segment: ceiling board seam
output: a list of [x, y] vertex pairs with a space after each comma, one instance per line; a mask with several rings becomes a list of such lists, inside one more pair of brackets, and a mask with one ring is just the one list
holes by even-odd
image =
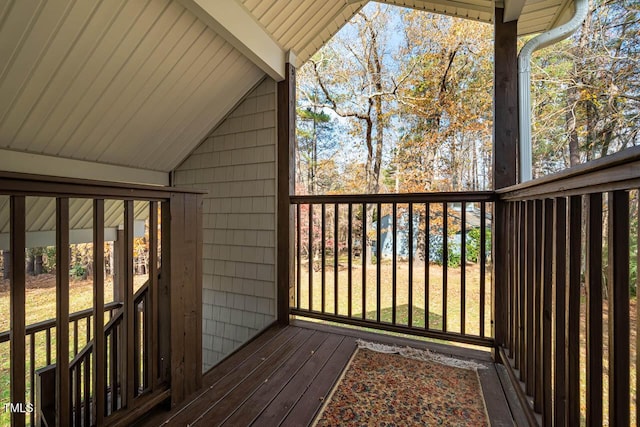
[[[127, 113], [129, 117], [120, 127], [120, 129], [111, 139], [101, 151], [97, 151], [106, 143], [101, 143], [118, 120], [125, 114], [125, 110], [120, 111], [112, 121], [111, 126], [107, 126], [104, 133], [98, 138], [92, 154], [97, 159], [101, 158], [109, 148], [110, 144], [116, 140], [140, 110], [170, 74], [187, 52], [206, 30], [207, 28], [203, 23], [203, 28], [199, 34], [183, 52], [155, 86], [149, 92], [132, 114]], [[195, 23], [202, 23], [194, 17], [190, 25], [186, 28], [181, 36], [167, 52], [160, 64], [164, 63], [173, 51], [179, 44], [193, 27]], [[147, 60], [160, 45], [163, 40], [173, 27], [165, 33], [165, 34], [153, 50], [141, 64], [133, 75], [136, 76], [144, 66]], [[112, 103], [105, 111], [111, 111], [120, 99], [120, 96], [125, 93], [130, 84], [127, 84], [114, 99]], [[144, 85], [137, 90], [135, 100], [144, 88], [144, 87]], [[184, 15], [184, 11], [174, 22], [174, 25]], [[157, 68], [152, 75], [158, 70]]]
[[[99, 77], [100, 73], [95, 73], [91, 82], [80, 98], [76, 103], [74, 108], [70, 108], [64, 119], [59, 121], [59, 125], [55, 131], [50, 137], [42, 152], [44, 153], [67, 122], [76, 110], [81, 101], [87, 97], [89, 92], [89, 89], [94, 86]], [[152, 0], [147, 0], [145, 7], [140, 10], [136, 16], [131, 22], [126, 32], [124, 32], [119, 42], [114, 46], [106, 59], [102, 63], [101, 69], [104, 65], [109, 63], [124, 41], [131, 31], [139, 17], [140, 17], [150, 2]], [[91, 108], [86, 111], [76, 127], [77, 129], [91, 112], [96, 103], [94, 103]], [[58, 147], [55, 155], [60, 155], [60, 153], [68, 141], [64, 142], [62, 147]], [[104, 94], [109, 86], [108, 83], [98, 96], [100, 99]]]
[[[127, 82], [118, 92], [113, 98], [110, 104], [106, 106], [102, 115], [102, 120], [112, 111], [121, 99], [123, 93], [128, 93], [127, 90], [145, 67], [149, 59], [155, 53], [165, 40], [180, 19], [188, 12], [184, 8], [175, 18], [171, 24], [157, 40], [153, 49], [149, 49], [145, 57], [140, 61], [140, 65], [133, 72]], [[105, 129], [98, 139], [91, 138], [96, 142], [87, 157], [98, 159], [104, 154], [104, 150], [98, 155], [95, 154], [102, 144], [101, 143], [109, 131], [114, 128], [117, 121], [127, 110], [121, 110], [116, 112], [115, 117]], [[184, 31], [184, 32], [171, 48], [166, 52], [159, 64], [164, 62], [171, 52], [184, 36], [193, 26], [197, 19], [193, 19], [190, 24]], [[168, 2], [154, 23], [149, 28], [141, 40], [141, 44], [148, 37], [150, 32], [167, 11], [172, 2]], [[133, 97], [134, 100], [144, 87], [139, 88]], [[122, 130], [132, 118], [134, 114], [131, 114], [125, 125], [120, 127]], [[158, 70], [156, 68], [149, 78]], [[121, 76], [121, 69], [117, 74]], [[128, 65], [129, 59], [125, 65]]]
[[[190, 93], [184, 97], [184, 100], [179, 104], [173, 104], [173, 111], [172, 116], [175, 116], [176, 112], [181, 110], [183, 106], [202, 85], [216, 71], [235, 50], [229, 46], [227, 42], [223, 41], [224, 44], [214, 53], [211, 56], [192, 79], [190, 83], [195, 82], [202, 72], [206, 70], [209, 65], [218, 55], [224, 46], [228, 51], [222, 55], [224, 56], [211, 68], [206, 76], [200, 80], [200, 81]], [[155, 155], [158, 156], [161, 150], [167, 150], [163, 147], [172, 141], [168, 139], [169, 131], [165, 129], [168, 123], [165, 123], [157, 133], [163, 134], [164, 138], [157, 140], [157, 145]], [[148, 163], [152, 163], [157, 161], [153, 153]], [[142, 155], [142, 146], [138, 151], [137, 156]], [[236, 61], [243, 56], [238, 54], [234, 62]], [[218, 35], [214, 40], [221, 39]]]
[[[204, 83], [211, 78], [213, 74], [218, 68], [217, 64], [216, 67], [210, 71], [207, 75], [191, 92], [180, 105], [175, 108], [176, 111], [180, 111], [182, 106], [186, 100], [191, 98], [195, 92], [197, 92]], [[165, 137], [158, 143], [160, 148], [175, 140], [175, 136], [180, 134], [184, 131], [182, 129], [176, 133], [175, 127], [174, 130], [170, 132], [169, 131], [165, 132]], [[227, 66], [220, 77], [224, 76], [230, 73], [235, 65], [242, 59], [247, 60], [243, 55], [237, 55], [233, 62]], [[159, 147], [158, 149], [151, 158], [151, 161], [159, 161], [159, 157], [163, 157], [164, 153], [161, 153]], [[230, 51], [225, 58], [229, 56], [232, 51]], [[223, 59], [219, 64], [225, 61]]]
[[96, 2], [87, 19], [85, 19], [84, 24], [76, 34], [72, 43], [68, 47], [65, 54], [59, 62], [55, 69], [49, 76], [47, 82], [40, 92], [38, 96], [26, 113], [14, 135], [10, 137], [8, 146], [6, 147], [11, 148], [16, 138], [20, 133], [35, 109], [40, 103], [43, 97], [50, 87], [53, 81], [67, 60], [91, 21], [102, 2]]
[[[80, 74], [84, 69], [90, 58], [94, 55], [97, 48], [109, 31], [109, 29], [121, 12], [127, 0], [122, 0], [120, 5], [115, 13], [108, 22], [100, 35], [87, 55], [85, 55], [85, 59], [77, 69], [75, 73], [71, 78], [63, 91], [65, 95], [77, 80]], [[37, 131], [36, 129], [34, 140], [38, 140], [38, 137], [42, 131], [43, 128], [50, 118], [53, 113], [59, 106], [62, 101], [60, 100], [50, 107], [50, 108], [44, 119], [40, 122]]]
[[[7, 116], [12, 109], [14, 105], [26, 88], [28, 82], [30, 82], [36, 69], [42, 60], [44, 55], [41, 53], [47, 51], [53, 40], [59, 31], [64, 21], [72, 8], [71, 4], [75, 4], [76, 0], [71, 0], [67, 5], [62, 15], [54, 27], [52, 34], [50, 34], [44, 46], [40, 51], [34, 64], [30, 69], [28, 74], [21, 84], [18, 90], [15, 94], [8, 107], [0, 118], [0, 128], [4, 123]], [[3, 80], [0, 80], [0, 84], [2, 84]]]
[[45, 0], [40, 0], [39, 5], [35, 13], [29, 21], [29, 23], [23, 32], [16, 46], [9, 59], [5, 64], [4, 68], [0, 74], [0, 85], [3, 84], [9, 69], [13, 66], [17, 53], [21, 51], [23, 46], [27, 39], [40, 15], [41, 14], [45, 4]]
[[[101, 99], [104, 95], [111, 87], [126, 65], [134, 54], [139, 48], [144, 38], [141, 38], [123, 61], [109, 81], [104, 87], [96, 99]], [[67, 146], [92, 112], [93, 112], [98, 103], [94, 102], [89, 109], [85, 113], [80, 121], [76, 125], [63, 144], [58, 150], [56, 154], [60, 154]], [[115, 48], [113, 54], [124, 41], [132, 29], [135, 23], [141, 15], [147, 8], [152, 0], [148, 0], [144, 8], [140, 12], [123, 38], [116, 49]], [[153, 21], [150, 26], [151, 28], [162, 15], [168, 6], [168, 2], [163, 9]], [[87, 160], [89, 159], [83, 158], [81, 160]]]

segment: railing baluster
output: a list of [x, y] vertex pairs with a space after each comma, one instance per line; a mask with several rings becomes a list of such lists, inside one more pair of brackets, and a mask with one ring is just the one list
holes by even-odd
[[394, 202], [392, 205], [392, 324], [396, 325], [397, 307], [397, 203]]
[[569, 200], [568, 229], [568, 250], [567, 259], [568, 283], [566, 307], [567, 319], [567, 327], [565, 335], [567, 339], [565, 355], [566, 359], [567, 381], [567, 426], [580, 425], [581, 420], [580, 407], [580, 322], [581, 250], [582, 196], [571, 196]]
[[118, 346], [119, 336], [119, 326], [115, 326], [110, 338], [111, 362], [111, 378], [110, 382], [111, 390], [111, 413], [115, 412], [118, 408], [119, 368]]
[[86, 317], [85, 320], [85, 345], [88, 344], [91, 339], [91, 317]]
[[49, 365], [51, 364], [51, 328], [47, 328], [46, 331], [46, 364]]
[[71, 419], [70, 407], [69, 360], [69, 198], [56, 198], [56, 313], [57, 317], [56, 326], [56, 382], [57, 386], [56, 401], [56, 424], [62, 426], [70, 425]]
[[349, 202], [348, 207], [348, 234], [347, 238], [348, 264], [347, 272], [348, 278], [348, 295], [347, 299], [348, 307], [348, 317], [352, 317], [353, 296], [352, 269], [353, 243], [352, 239], [353, 229], [352, 219], [353, 215], [353, 204]]
[[72, 368], [73, 388], [73, 417], [75, 422], [75, 426], [80, 426], [82, 421], [82, 398], [81, 394], [82, 390], [82, 373], [81, 369], [82, 365], [82, 361]]
[[511, 224], [512, 228], [511, 232], [512, 238], [511, 257], [509, 261], [509, 265], [512, 269], [511, 276], [511, 321], [511, 333], [510, 353], [516, 367], [518, 367], [518, 353], [519, 355], [518, 341], [520, 336], [519, 319], [520, 312], [519, 303], [519, 290], [520, 264], [518, 261], [520, 245], [520, 236], [517, 231], [520, 228], [519, 203], [513, 202], [509, 204], [511, 207]]
[[509, 288], [510, 296], [510, 327], [511, 331], [510, 336], [510, 345], [511, 357], [515, 360], [517, 360], [518, 351], [517, 344], [519, 334], [518, 327], [518, 273], [519, 263], [517, 251], [518, 249], [517, 217], [517, 203], [509, 203], [510, 227], [509, 241], [510, 247], [510, 260], [509, 265], [511, 269], [509, 276], [510, 284]]
[[[10, 343], [10, 355], [11, 359], [10, 376], [10, 402], [15, 403], [24, 402], [26, 389], [25, 382], [25, 337], [26, 333], [25, 312], [26, 293], [25, 280], [25, 247], [26, 241], [25, 196], [10, 196], [10, 243], [11, 247], [10, 288], [10, 323], [12, 333]], [[25, 415], [19, 411], [11, 412], [12, 425], [20, 426], [25, 424]]]
[[482, 201], [480, 205], [481, 212], [480, 213], [480, 276], [479, 280], [480, 296], [479, 318], [480, 326], [480, 336], [485, 337], [485, 326], [486, 284], [486, 202]]
[[608, 255], [609, 269], [608, 275], [609, 291], [609, 424], [615, 426], [629, 425], [630, 421], [629, 413], [630, 409], [630, 335], [629, 302], [630, 297], [629, 282], [629, 192], [620, 190], [608, 193], [609, 215], [609, 251]]
[[460, 240], [461, 277], [460, 281], [461, 285], [461, 293], [460, 302], [461, 306], [460, 310], [461, 322], [461, 334], [465, 335], [466, 329], [466, 206], [465, 202], [461, 202], [461, 242]]
[[84, 380], [83, 384], [84, 388], [84, 397], [82, 405], [84, 409], [84, 425], [88, 427], [91, 425], [91, 413], [90, 400], [91, 370], [91, 361], [95, 356], [92, 357], [91, 351], [83, 363], [84, 369]]
[[311, 312], [313, 309], [313, 207], [314, 205], [310, 203], [308, 206], [309, 216], [308, 245], [309, 246], [308, 253], [308, 308]]
[[430, 294], [429, 290], [430, 286], [430, 237], [430, 207], [428, 201], [425, 205], [425, 223], [424, 264], [424, 289], [425, 311], [425, 329], [430, 329], [430, 303], [429, 305], [430, 298]]
[[376, 306], [376, 320], [379, 324], [381, 320], [381, 262], [382, 258], [381, 245], [381, 230], [382, 226], [381, 221], [382, 217], [381, 212], [381, 203], [377, 203], [377, 214], [376, 237], [376, 299], [377, 297]]
[[[30, 342], [30, 367], [29, 371], [30, 385], [30, 400], [32, 404], [35, 404], [35, 369], [36, 359], [35, 355], [36, 337], [36, 333], [29, 334]], [[33, 426], [35, 425], [35, 412], [31, 410], [30, 417], [30, 425]]]
[[367, 250], [367, 210], [366, 208], [367, 204], [363, 202], [362, 207], [362, 230], [361, 251], [362, 273], [362, 318], [365, 319], [366, 317], [366, 310], [367, 306], [366, 301], [366, 284], [367, 280], [366, 271], [367, 256], [366, 258]]
[[542, 200], [535, 200], [534, 203], [534, 252], [534, 302], [533, 347], [534, 375], [533, 380], [534, 390], [533, 394], [534, 400], [534, 410], [539, 413], [542, 412], [543, 401], [542, 386], [542, 329], [541, 325], [542, 319], [542, 236], [543, 232], [542, 225], [543, 214], [542, 209], [543, 205]]
[[560, 197], [555, 199], [553, 217], [553, 267], [553, 280], [555, 291], [555, 352], [554, 375], [554, 424], [558, 426], [566, 425], [566, 359], [565, 355], [566, 349], [566, 294], [567, 290], [566, 281], [566, 241], [567, 237], [566, 198]]
[[[636, 374], [636, 381], [635, 385], [636, 389], [636, 423], [640, 418], [640, 304], [636, 304], [636, 322], [635, 326], [636, 330], [636, 358], [635, 362]], [[636, 269], [640, 268], [640, 189], [636, 189], [636, 236]], [[640, 287], [640, 272], [636, 271], [636, 295]]]
[[413, 203], [409, 202], [408, 207], [408, 274], [408, 326], [411, 327], [413, 326], [413, 245]]
[[587, 325], [586, 329], [587, 339], [586, 368], [587, 390], [587, 425], [600, 425], [602, 421], [602, 376], [603, 372], [602, 357], [603, 342], [602, 313], [602, 193], [595, 193], [587, 196], [588, 202], [587, 206], [586, 273], [585, 281], [587, 305], [586, 319]]
[[301, 211], [300, 204], [296, 204], [296, 306], [299, 310], [301, 306], [301, 248], [302, 244], [301, 237], [301, 230], [302, 226], [301, 221]]
[[543, 253], [542, 258], [543, 262], [542, 289], [542, 354], [543, 418], [543, 425], [550, 425], [553, 423], [552, 416], [552, 405], [553, 399], [552, 388], [552, 290], [553, 230], [553, 212], [554, 200], [545, 198], [543, 208], [544, 208], [543, 225]]
[[78, 349], [79, 345], [78, 341], [79, 335], [78, 321], [76, 319], [73, 323], [74, 338], [73, 339], [73, 356], [77, 355], [78, 353]]
[[128, 406], [133, 404], [133, 399], [135, 395], [135, 376], [134, 372], [136, 372], [135, 353], [134, 349], [135, 345], [134, 324], [135, 309], [133, 298], [133, 244], [134, 222], [134, 204], [133, 200], [128, 200], [124, 202], [124, 217], [125, 225], [124, 229], [125, 241], [125, 292], [124, 299], [123, 350], [123, 357], [125, 379], [121, 385], [125, 389], [122, 393], [124, 400], [123, 406]]
[[158, 202], [152, 201], [149, 205], [149, 281], [149, 292], [150, 308], [147, 313], [148, 337], [147, 348], [151, 350], [147, 353], [148, 379], [148, 384], [153, 392], [157, 387], [159, 368], [157, 364], [159, 362], [158, 351], [157, 327], [158, 321]]
[[529, 396], [533, 394], [534, 376], [534, 360], [533, 356], [534, 348], [533, 322], [534, 294], [534, 285], [533, 281], [534, 271], [534, 208], [534, 201], [526, 201], [526, 257], [524, 262], [526, 266], [525, 295], [525, 338], [526, 344], [523, 352], [525, 356], [525, 361], [524, 365], [525, 369], [521, 370], [521, 380], [525, 382], [526, 386], [526, 392]]
[[321, 243], [322, 241], [321, 250], [321, 310], [324, 314], [326, 310], [326, 270], [325, 266], [326, 258], [326, 204], [322, 202], [321, 207]]
[[443, 220], [442, 233], [443, 237], [442, 244], [442, 316], [442, 329], [445, 333], [447, 330], [447, 314], [448, 282], [448, 205], [445, 201], [443, 204], [443, 211], [442, 216]]
[[339, 205], [336, 203], [334, 206], [334, 314], [338, 314], [338, 305], [339, 297], [338, 299], [339, 287]]
[[526, 234], [527, 227], [526, 216], [527, 211], [526, 202], [521, 201], [517, 202], [519, 206], [519, 254], [518, 258], [519, 262], [519, 306], [519, 336], [520, 340], [519, 345], [519, 367], [521, 375], [526, 371], [526, 307], [526, 283], [527, 277], [526, 256], [527, 250], [526, 241], [527, 243]]

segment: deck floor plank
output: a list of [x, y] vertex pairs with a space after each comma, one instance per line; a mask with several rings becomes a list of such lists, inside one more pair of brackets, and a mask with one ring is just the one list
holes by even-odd
[[249, 356], [246, 360], [236, 359], [236, 367], [212, 385], [200, 395], [190, 404], [184, 407], [165, 421], [166, 425], [185, 425], [190, 424], [202, 414], [206, 412], [212, 405], [227, 394], [240, 382], [247, 377], [251, 375], [253, 371], [259, 368], [269, 357], [274, 355], [277, 351], [288, 344], [288, 348], [296, 345], [296, 338], [302, 330], [301, 328], [287, 328], [262, 347], [257, 351]]
[[234, 385], [228, 384], [220, 388], [216, 387], [217, 391], [216, 396], [221, 395], [218, 399], [210, 399], [209, 407], [189, 425], [206, 426], [221, 425], [230, 413], [234, 412], [236, 408], [243, 403], [247, 396], [251, 395], [264, 381], [268, 381], [268, 378], [300, 348], [300, 346], [304, 346], [309, 338], [314, 335], [314, 331], [302, 329], [299, 329], [294, 339], [288, 341], [266, 358], [253, 370], [246, 376], [240, 380], [236, 380]]
[[[316, 332], [285, 362], [281, 364], [275, 372], [266, 380], [261, 383], [250, 393], [245, 393], [248, 395], [240, 405], [237, 405], [235, 411], [228, 416], [222, 425], [227, 426], [238, 426], [249, 425], [267, 406], [274, 397], [278, 394], [306, 363], [310, 358], [326, 340], [329, 335], [322, 332]], [[241, 392], [240, 387], [236, 391]]]
[[346, 338], [338, 335], [331, 335], [323, 344], [312, 356], [302, 368], [295, 376], [279, 393], [253, 422], [252, 425], [261, 426], [276, 425], [280, 423], [297, 403], [300, 398], [302, 390], [308, 389], [318, 374], [337, 350]]
[[231, 426], [303, 426], [311, 424], [327, 399], [355, 351], [357, 338], [386, 343], [426, 348], [456, 357], [471, 359], [487, 365], [489, 369], [479, 371], [479, 378], [492, 425], [514, 425], [512, 414], [495, 366], [486, 352], [442, 345], [339, 327], [297, 321], [287, 327], [273, 326], [227, 358], [203, 376], [203, 389], [189, 396], [184, 404], [167, 412], [156, 413], [137, 425], [146, 426], [170, 425], [175, 426], [199, 425], [214, 426], [220, 425]]
[[312, 421], [320, 409], [331, 392], [333, 387], [351, 358], [356, 348], [355, 338], [347, 338], [341, 344], [315, 378], [311, 385], [305, 390], [296, 404], [279, 425], [281, 426], [296, 426], [305, 425], [305, 420]]

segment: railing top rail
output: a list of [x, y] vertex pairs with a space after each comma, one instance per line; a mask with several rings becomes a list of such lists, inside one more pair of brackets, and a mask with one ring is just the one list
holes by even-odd
[[[26, 327], [26, 335], [30, 335], [56, 326], [56, 319], [54, 318], [31, 324]], [[69, 318], [70, 322], [93, 316], [93, 308], [86, 309], [76, 312], [70, 314]], [[113, 301], [104, 305], [104, 311], [108, 311], [121, 308], [124, 305], [120, 302]], [[0, 344], [10, 340], [10, 331], [0, 332]]]
[[464, 192], [446, 192], [383, 194], [350, 194], [328, 195], [296, 195], [290, 196], [290, 203], [294, 204], [351, 203], [422, 203], [426, 202], [433, 203], [442, 203], [446, 202], [450, 203], [469, 202], [492, 202], [495, 198], [495, 194], [490, 191], [466, 191]]
[[520, 200], [528, 198], [536, 198], [574, 195], [636, 188], [640, 183], [640, 146], [636, 146], [608, 156], [598, 159], [531, 181], [497, 190], [496, 192], [502, 200]]
[[203, 194], [207, 191], [182, 188], [112, 182], [27, 174], [8, 172], [0, 172], [0, 194], [39, 196], [62, 196], [86, 198], [103, 198], [161, 200], [169, 199], [172, 193], [182, 193]]

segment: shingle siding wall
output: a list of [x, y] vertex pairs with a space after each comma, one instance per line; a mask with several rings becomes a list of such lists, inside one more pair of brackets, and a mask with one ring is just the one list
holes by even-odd
[[208, 190], [203, 203], [203, 369], [207, 370], [270, 323], [275, 319], [275, 282], [276, 126], [276, 83], [268, 77], [246, 97], [215, 131], [175, 170], [175, 182], [177, 186], [201, 188]]

